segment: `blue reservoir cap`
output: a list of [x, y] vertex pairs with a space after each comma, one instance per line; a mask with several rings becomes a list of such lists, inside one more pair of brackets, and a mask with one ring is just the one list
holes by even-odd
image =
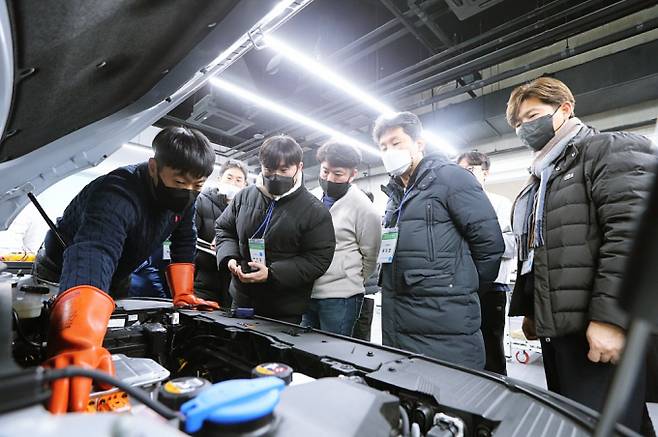
[[222, 425], [233, 425], [248, 422], [262, 418], [272, 413], [279, 401], [280, 393], [285, 387], [285, 383], [277, 377], [265, 377], [267, 378], [231, 380], [215, 384], [202, 392], [195, 398], [183, 404], [181, 410], [185, 418], [185, 432], [190, 433], [197, 432], [206, 421]]

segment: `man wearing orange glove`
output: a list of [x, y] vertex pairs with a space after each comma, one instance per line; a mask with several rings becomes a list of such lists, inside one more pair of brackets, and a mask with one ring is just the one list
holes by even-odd
[[[74, 365], [114, 373], [110, 354], [102, 345], [109, 319], [115, 307], [113, 298], [125, 297], [130, 283], [130, 274], [167, 240], [171, 240], [170, 253], [172, 263], [168, 266], [166, 274], [175, 306], [205, 310], [218, 309], [217, 303], [196, 298], [193, 288], [196, 230], [194, 225], [195, 201], [205, 181], [213, 170], [215, 154], [207, 138], [197, 131], [180, 127], [162, 129], [153, 142], [155, 156], [146, 163], [119, 168], [92, 181], [71, 202], [57, 223], [57, 229], [67, 247], [62, 247], [52, 230], [48, 233], [35, 262], [34, 273], [39, 278], [60, 283], [60, 292], [52, 305], [46, 366], [58, 368]], [[49, 407], [52, 412], [82, 411], [86, 408], [92, 383], [90, 379], [78, 377], [56, 381], [52, 386], [53, 392]]]

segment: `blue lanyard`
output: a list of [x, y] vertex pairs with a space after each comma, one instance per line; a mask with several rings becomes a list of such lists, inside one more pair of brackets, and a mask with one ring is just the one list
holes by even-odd
[[401, 217], [402, 215], [404, 204], [406, 203], [407, 199], [414, 187], [415, 187], [416, 183], [415, 183], [409, 187], [405, 190], [402, 198], [398, 207], [392, 214], [397, 215], [396, 220], [396, 225], [398, 225]]
[[270, 204], [269, 206], [264, 220], [258, 228], [252, 237], [252, 239], [259, 235], [260, 231], [264, 228], [262, 235], [263, 239], [266, 233], [270, 223], [273, 213], [274, 208], [276, 203], [277, 202], [273, 200]]

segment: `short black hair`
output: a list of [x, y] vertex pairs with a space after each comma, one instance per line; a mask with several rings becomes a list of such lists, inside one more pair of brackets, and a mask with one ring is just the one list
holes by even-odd
[[167, 166], [182, 172], [196, 178], [208, 177], [213, 171], [215, 160], [215, 154], [209, 140], [202, 133], [197, 130], [184, 127], [174, 127], [170, 126], [163, 129], [157, 134], [153, 141], [152, 146], [155, 152], [155, 159], [159, 166]]
[[391, 115], [380, 115], [375, 122], [373, 129], [373, 139], [376, 144], [378, 144], [381, 137], [386, 131], [400, 127], [414, 141], [418, 140], [422, 135], [422, 124], [418, 116], [410, 112], [401, 112]]
[[330, 166], [334, 167], [349, 168], [357, 168], [361, 162], [362, 156], [359, 150], [355, 147], [353, 145], [337, 141], [331, 140], [318, 149], [316, 156], [318, 162], [328, 162]]
[[270, 170], [276, 170], [282, 162], [287, 166], [299, 165], [302, 161], [303, 157], [303, 151], [299, 144], [290, 136], [281, 134], [270, 137], [265, 140], [261, 146], [259, 152], [259, 158], [261, 165]]
[[488, 156], [484, 153], [476, 151], [469, 151], [471, 152], [462, 153], [456, 160], [457, 164], [461, 163], [464, 159], [470, 166], [481, 166], [483, 170], [488, 171], [490, 168], [490, 160]]
[[248, 177], [248, 172], [247, 168], [243, 162], [235, 160], [228, 160], [220, 166], [219, 175], [220, 179], [227, 170], [232, 168], [236, 168], [242, 171], [244, 176], [246, 182]]

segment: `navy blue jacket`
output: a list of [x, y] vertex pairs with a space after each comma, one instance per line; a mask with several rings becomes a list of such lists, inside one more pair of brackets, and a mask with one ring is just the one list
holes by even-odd
[[385, 219], [385, 227], [398, 226], [399, 236], [393, 262], [381, 266], [382, 301], [382, 326], [383, 344], [481, 370], [485, 361], [484, 345], [480, 329], [481, 313], [478, 295], [479, 285], [492, 283], [497, 276], [504, 245], [502, 235], [494, 209], [474, 176], [439, 153], [425, 157], [412, 175], [402, 213], [398, 213], [404, 190], [399, 180], [393, 178], [385, 190], [389, 197]]
[[57, 220], [57, 226], [68, 246], [64, 252], [50, 230], [45, 239], [46, 254], [60, 269], [60, 291], [79, 285], [90, 285], [111, 293], [111, 284], [115, 285], [129, 280], [130, 274], [161, 246], [171, 234], [171, 262], [194, 262], [197, 232], [193, 220], [195, 209], [193, 205], [181, 215], [160, 207], [155, 202], [153, 187], [146, 163], [119, 168], [90, 182], [68, 205], [62, 217]]
[[169, 264], [169, 260], [163, 260], [164, 252], [161, 246], [139, 267], [131, 274], [131, 278], [129, 294], [130, 297], [150, 297], [169, 298], [171, 297], [164, 273]]

